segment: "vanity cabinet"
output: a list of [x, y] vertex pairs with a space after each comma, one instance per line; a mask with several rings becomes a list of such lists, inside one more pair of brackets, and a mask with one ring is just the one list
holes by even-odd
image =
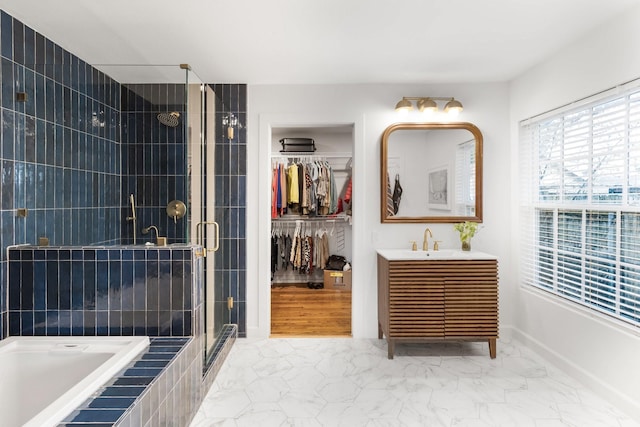
[[497, 259], [483, 255], [476, 259], [469, 257], [462, 259], [389, 259], [379, 253], [378, 258], [378, 334], [380, 339], [386, 337], [388, 344], [388, 358], [393, 359], [395, 342], [415, 342], [448, 340], [463, 341], [487, 341], [491, 358], [496, 358], [496, 340], [498, 336], [498, 264]]

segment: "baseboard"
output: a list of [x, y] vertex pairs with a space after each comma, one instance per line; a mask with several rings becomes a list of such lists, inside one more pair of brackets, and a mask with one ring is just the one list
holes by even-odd
[[268, 338], [269, 336], [269, 330], [264, 328], [254, 327], [247, 327], [246, 338], [253, 338], [257, 339], [262, 338]]
[[600, 397], [609, 402], [635, 420], [640, 422], [640, 402], [636, 399], [621, 392], [563, 356], [542, 343], [536, 339], [515, 327], [510, 326], [501, 328], [501, 334], [504, 330], [505, 338], [509, 337], [524, 344], [532, 350], [573, 378], [579, 381]]

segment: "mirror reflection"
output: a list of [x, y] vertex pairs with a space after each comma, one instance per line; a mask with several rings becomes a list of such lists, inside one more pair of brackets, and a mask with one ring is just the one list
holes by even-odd
[[468, 123], [402, 123], [389, 126], [383, 134], [381, 164], [381, 222], [458, 222], [467, 220], [480, 222], [482, 218], [482, 134], [475, 125]]

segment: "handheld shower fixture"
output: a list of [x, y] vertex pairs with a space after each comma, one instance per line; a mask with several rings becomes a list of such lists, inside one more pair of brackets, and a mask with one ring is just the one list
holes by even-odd
[[134, 195], [130, 194], [131, 213], [132, 214], [125, 219], [128, 221], [132, 221], [133, 225], [133, 243], [135, 246], [136, 242], [136, 223], [137, 219], [136, 215], [135, 206]]

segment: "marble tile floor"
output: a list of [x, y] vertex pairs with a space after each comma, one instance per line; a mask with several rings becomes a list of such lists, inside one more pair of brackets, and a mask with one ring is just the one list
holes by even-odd
[[578, 427], [601, 426], [630, 427], [640, 425], [517, 341], [499, 339], [497, 359], [489, 359], [487, 343], [400, 344], [396, 346], [395, 359], [387, 360], [386, 340], [335, 338], [288, 338], [284, 339], [239, 339], [238, 338], [190, 427], [231, 426], [320, 426], [377, 427], [390, 426], [468, 427], [507, 426], [557, 427], [572, 426]]

